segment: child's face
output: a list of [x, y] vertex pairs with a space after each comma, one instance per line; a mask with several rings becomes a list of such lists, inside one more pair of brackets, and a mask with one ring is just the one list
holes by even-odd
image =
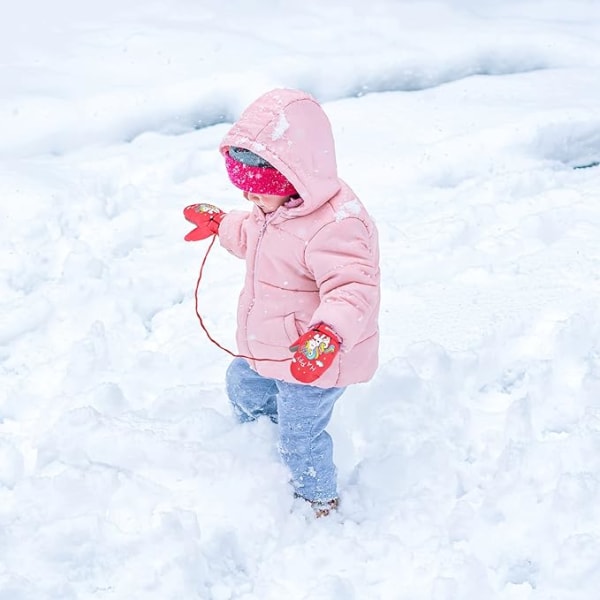
[[265, 194], [258, 194], [250, 192], [244, 192], [244, 197], [255, 204], [266, 214], [273, 212], [285, 203], [289, 198], [289, 196], [281, 196]]

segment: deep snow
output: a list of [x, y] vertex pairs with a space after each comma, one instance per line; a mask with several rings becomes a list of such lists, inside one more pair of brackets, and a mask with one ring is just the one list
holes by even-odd
[[[600, 571], [600, 167], [581, 168], [600, 160], [600, 3], [594, 0], [524, 2], [284, 1], [246, 2], [42, 2], [29, 0], [7, 9], [0, 25], [0, 226], [0, 600], [96, 599], [321, 600], [598, 600]], [[343, 502], [338, 515], [317, 521], [291, 496], [270, 421], [237, 426], [227, 406], [222, 380], [229, 359], [203, 337], [194, 313], [193, 290], [206, 243], [186, 244], [182, 207], [203, 200], [229, 210], [245, 202], [228, 181], [216, 146], [231, 122], [256, 95], [275, 86], [303, 87], [323, 101], [336, 133], [340, 173], [362, 198], [380, 227], [383, 282], [381, 368], [372, 382], [349, 390], [336, 407], [332, 425]], [[201, 310], [215, 338], [233, 347], [235, 306], [244, 266], [216, 246], [209, 259], [199, 297]]]

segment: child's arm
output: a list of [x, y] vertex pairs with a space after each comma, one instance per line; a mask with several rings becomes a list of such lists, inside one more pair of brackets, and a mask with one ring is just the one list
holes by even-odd
[[251, 213], [243, 211], [230, 211], [222, 220], [219, 227], [219, 241], [223, 247], [238, 258], [245, 258], [247, 250], [247, 238], [246, 229], [247, 221]]
[[378, 248], [375, 231], [369, 232], [365, 224], [358, 218], [347, 218], [324, 226], [309, 243], [306, 250], [306, 263], [312, 272], [320, 291], [320, 304], [313, 315], [311, 324], [326, 323], [341, 337], [341, 350], [349, 350], [363, 337], [365, 325], [370, 321], [369, 316], [378, 308], [380, 279]]

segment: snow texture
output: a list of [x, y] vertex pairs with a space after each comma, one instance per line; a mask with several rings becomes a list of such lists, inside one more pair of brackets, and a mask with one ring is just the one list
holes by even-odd
[[[0, 600], [597, 600], [600, 587], [600, 98], [600, 5], [596, 0], [412, 1], [245, 2], [24, 0], [7, 8], [0, 22], [0, 226]], [[194, 287], [206, 243], [184, 244], [183, 206], [206, 201], [230, 210], [248, 205], [228, 180], [217, 145], [232, 122], [261, 93], [278, 86], [304, 88], [323, 102], [336, 135], [339, 170], [378, 222], [382, 252], [381, 367], [372, 382], [350, 389], [337, 405], [331, 424], [342, 500], [338, 514], [317, 521], [292, 493], [276, 450], [276, 431], [270, 420], [237, 426], [226, 400], [223, 375], [230, 359], [205, 339], [194, 314]], [[233, 347], [236, 298], [243, 278], [243, 264], [215, 246], [205, 270], [198, 306], [215, 338]]]
[[271, 136], [272, 141], [276, 141], [280, 139], [285, 133], [289, 127], [289, 124], [285, 115], [285, 111], [281, 111], [278, 118], [278, 121]]

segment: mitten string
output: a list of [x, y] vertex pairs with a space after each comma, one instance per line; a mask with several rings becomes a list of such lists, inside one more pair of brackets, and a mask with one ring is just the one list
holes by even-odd
[[205, 325], [199, 310], [198, 293], [205, 265], [209, 254], [218, 236], [214, 234], [203, 259], [200, 268], [195, 288], [194, 299], [195, 297], [195, 312], [202, 329], [210, 341], [219, 348], [231, 356], [237, 358], [242, 358], [255, 361], [286, 362], [291, 361], [292, 357], [280, 359], [266, 358], [258, 358], [235, 353], [222, 345], [212, 337]]

